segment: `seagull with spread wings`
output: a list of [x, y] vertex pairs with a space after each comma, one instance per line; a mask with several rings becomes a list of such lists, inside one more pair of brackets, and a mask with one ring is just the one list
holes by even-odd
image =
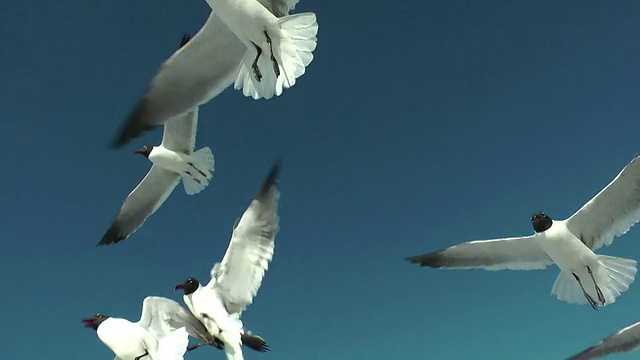
[[[164, 62], [150, 82], [144, 95], [139, 99], [119, 130], [112, 145], [116, 148], [120, 148], [136, 137], [169, 120], [208, 102], [234, 83], [239, 71], [242, 59], [248, 48], [220, 18], [215, 11], [211, 11], [209, 16], [202, 28], [191, 39]], [[287, 16], [299, 0], [258, 0], [264, 7], [278, 18]]]
[[205, 147], [193, 152], [197, 127], [198, 107], [184, 115], [173, 119], [164, 124], [164, 134], [160, 146], [145, 146], [133, 152], [142, 155], [153, 163], [147, 174], [138, 185], [127, 197], [118, 214], [110, 227], [103, 236], [98, 245], [108, 245], [117, 243], [127, 238], [140, 228], [149, 216], [155, 213], [166, 200], [181, 180], [188, 195], [193, 195], [198, 193], [208, 186], [214, 169], [214, 157], [209, 147]]
[[242, 360], [243, 324], [240, 318], [243, 311], [253, 302], [274, 253], [274, 240], [279, 228], [278, 206], [279, 194], [276, 182], [280, 167], [279, 161], [272, 168], [257, 196], [234, 225], [231, 241], [221, 262], [214, 265], [211, 271], [211, 280], [203, 287], [196, 278], [189, 278], [174, 288], [184, 290], [183, 299], [189, 309], [205, 326], [210, 334], [222, 340], [228, 360]]
[[479, 268], [489, 270], [526, 270], [543, 269], [555, 263], [561, 270], [550, 292], [560, 300], [577, 304], [589, 304], [596, 310], [601, 306], [614, 303], [619, 296], [634, 282], [637, 269], [635, 260], [595, 254], [594, 250], [613, 242], [614, 237], [623, 235], [640, 220], [640, 157], [636, 157], [622, 170], [614, 180], [568, 219], [564, 220], [553, 220], [547, 215], [541, 212], [535, 213], [531, 218], [534, 234], [527, 236], [467, 242], [438, 251], [408, 258], [410, 262], [434, 268]]

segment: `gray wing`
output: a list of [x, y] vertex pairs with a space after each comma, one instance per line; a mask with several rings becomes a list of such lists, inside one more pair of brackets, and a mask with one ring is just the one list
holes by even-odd
[[528, 270], [543, 269], [554, 263], [536, 242], [533, 235], [525, 237], [517, 237], [476, 241], [467, 242], [438, 251], [406, 258], [412, 263], [435, 268], [457, 268], [461, 269], [478, 268], [489, 270]]
[[198, 106], [191, 111], [183, 115], [178, 116], [167, 121], [164, 125], [164, 131], [161, 145], [166, 148], [174, 151], [187, 154], [191, 154], [195, 146], [195, 142], [198, 122]]
[[618, 174], [616, 178], [566, 221], [567, 227], [591, 249], [595, 250], [605, 245], [609, 245], [613, 242], [614, 237], [623, 235], [640, 220], [640, 157], [636, 157]]
[[242, 312], [251, 303], [261, 285], [262, 280], [274, 253], [274, 240], [279, 228], [278, 206], [279, 194], [276, 182], [280, 164], [276, 163], [272, 168], [259, 193], [236, 223], [230, 243], [221, 263], [214, 265], [211, 272], [212, 279], [207, 286], [211, 288], [215, 287], [217, 293], [221, 295], [229, 312], [234, 313]]
[[185, 327], [189, 335], [199, 340], [211, 343], [216, 340], [213, 336], [209, 335], [204, 325], [187, 310], [174, 301], [163, 297], [149, 296], [144, 299], [141, 316], [138, 324], [149, 330], [156, 338], [160, 338], [181, 327]]
[[108, 230], [103, 236], [97, 246], [117, 243], [127, 238], [142, 226], [146, 219], [154, 213], [166, 200], [180, 180], [180, 176], [176, 173], [157, 166], [153, 165], [147, 174], [134, 190], [128, 195], [118, 214]]
[[569, 360], [588, 360], [606, 356], [611, 354], [629, 352], [636, 350], [640, 347], [640, 322], [638, 322], [620, 330], [614, 334], [604, 339], [599, 343], [590, 347], [579, 353], [567, 359]]

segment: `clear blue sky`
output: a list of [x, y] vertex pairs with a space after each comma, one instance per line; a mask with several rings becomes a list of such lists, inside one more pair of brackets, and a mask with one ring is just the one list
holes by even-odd
[[[568, 217], [607, 184], [640, 150], [640, 21], [640, 3], [633, 1], [319, 1], [301, 0], [296, 11], [315, 11], [319, 20], [318, 48], [306, 74], [280, 98], [256, 102], [231, 89], [201, 108], [197, 147], [210, 146], [217, 160], [212, 185], [197, 196], [186, 196], [181, 185], [147, 224], [125, 242], [108, 248], [95, 246], [128, 194], [148, 170], [150, 164], [130, 150], [160, 141], [160, 128], [116, 152], [107, 145], [163, 60], [176, 49], [184, 31], [196, 33], [210, 12], [205, 1], [7, 1], [0, 13], [0, 90], [2, 167], [0, 274], [2, 318], [0, 351], [5, 359], [112, 359], [112, 353], [79, 320], [98, 312], [138, 320], [143, 297], [156, 294], [183, 302], [172, 287], [189, 276], [207, 279], [211, 265], [222, 258], [234, 223], [258, 189], [274, 158], [283, 153], [281, 181], [281, 230], [276, 239], [276, 254], [257, 297], [243, 317], [246, 327], [265, 337], [273, 350], [265, 355], [245, 350], [247, 360], [460, 359], [562, 359], [640, 318], [640, 285], [637, 281], [615, 304], [599, 310], [560, 302], [549, 294], [558, 268], [527, 272], [453, 271], [419, 268], [403, 258], [471, 240], [532, 233], [529, 215], [541, 210], [556, 218]], [[600, 252], [640, 260], [640, 230], [636, 228]], [[223, 353], [209, 347], [188, 354], [188, 360], [224, 359]]]

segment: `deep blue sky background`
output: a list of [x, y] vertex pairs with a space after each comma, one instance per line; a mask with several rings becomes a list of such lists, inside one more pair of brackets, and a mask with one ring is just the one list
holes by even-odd
[[[168, 0], [87, 2], [30, 0], [7, 2], [0, 13], [0, 91], [2, 168], [0, 273], [2, 320], [0, 351], [5, 359], [111, 359], [114, 355], [79, 320], [98, 312], [138, 321], [142, 298], [153, 294], [183, 301], [172, 287], [188, 276], [207, 279], [211, 265], [224, 256], [233, 223], [256, 193], [274, 158], [283, 153], [281, 220], [275, 256], [258, 296], [243, 317], [246, 327], [265, 337], [273, 349], [265, 355], [245, 350], [247, 360], [456, 359], [561, 359], [640, 319], [640, 284], [636, 283], [612, 305], [595, 312], [590, 307], [566, 304], [549, 295], [558, 268], [527, 272], [452, 271], [420, 268], [405, 261], [404, 257], [434, 251], [463, 241], [532, 233], [529, 216], [540, 209], [557, 218], [567, 218], [601, 189], [640, 151], [640, 42], [640, 3], [633, 1], [301, 1], [295, 12], [316, 11], [320, 25], [315, 59], [301, 80], [278, 99], [255, 101], [231, 89], [201, 108], [197, 147], [211, 146], [217, 162], [211, 187], [190, 198], [180, 185], [159, 211], [128, 241], [105, 249], [95, 247], [128, 194], [149, 169], [149, 162], [130, 153], [136, 147], [160, 142], [161, 128], [115, 152], [106, 146], [160, 65], [176, 48], [184, 31], [196, 32], [210, 13], [206, 2]], [[636, 228], [600, 253], [640, 259], [640, 231]], [[186, 355], [188, 360], [224, 359], [223, 353], [209, 347]]]

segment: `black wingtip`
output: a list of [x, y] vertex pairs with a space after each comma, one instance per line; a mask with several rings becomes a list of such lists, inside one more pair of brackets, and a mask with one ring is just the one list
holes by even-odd
[[120, 234], [112, 227], [111, 226], [103, 236], [101, 240], [96, 244], [96, 247], [105, 246], [106, 246], [118, 243], [126, 239], [128, 237], [125, 235]]
[[143, 99], [141, 99], [130, 113], [122, 125], [111, 143], [111, 148], [118, 149], [130, 142], [133, 139], [141, 136], [146, 131], [153, 129], [154, 125], [148, 125], [144, 120], [149, 114], [147, 102]]
[[258, 195], [258, 198], [261, 198], [267, 195], [272, 187], [277, 184], [277, 180], [281, 170], [282, 160], [279, 156], [275, 161], [270, 170], [270, 171], [263, 184]]
[[183, 47], [191, 40], [192, 36], [188, 33], [184, 33], [181, 40], [180, 44], [178, 48], [179, 49]]
[[414, 264], [418, 264], [422, 267], [429, 267], [438, 268], [445, 267], [447, 263], [447, 259], [443, 256], [441, 251], [437, 251], [439, 252], [434, 252], [422, 255], [407, 257], [406, 260]]
[[261, 352], [266, 352], [270, 350], [268, 344], [261, 337], [244, 333], [241, 337], [242, 344], [256, 351]]

